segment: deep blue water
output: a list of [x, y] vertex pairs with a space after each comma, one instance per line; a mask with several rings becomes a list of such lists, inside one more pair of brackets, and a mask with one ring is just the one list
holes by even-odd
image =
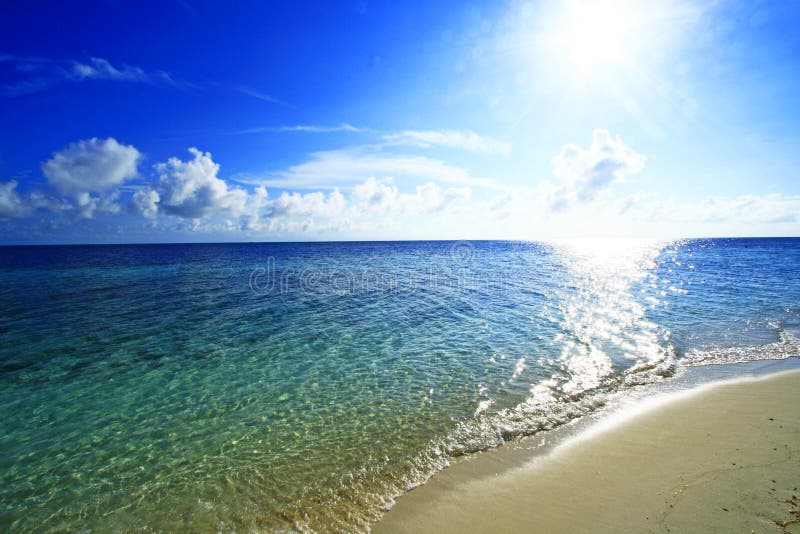
[[718, 239], [675, 242], [581, 241], [551, 243], [503, 242], [417, 242], [0, 247], [0, 528], [30, 531], [121, 530], [360, 530], [376, 519], [390, 499], [446, 465], [450, 458], [558, 425], [598, 408], [607, 393], [670, 378], [687, 366], [797, 356], [800, 331], [800, 239]]

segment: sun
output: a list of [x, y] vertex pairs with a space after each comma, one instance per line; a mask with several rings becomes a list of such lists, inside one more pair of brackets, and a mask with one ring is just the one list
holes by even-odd
[[643, 36], [647, 30], [647, 18], [642, 10], [642, 3], [623, 0], [573, 0], [561, 2], [554, 11], [548, 27], [547, 45], [550, 53], [555, 55], [555, 59], [565, 62], [577, 75], [585, 77], [598, 72], [605, 72], [635, 67], [644, 41]]

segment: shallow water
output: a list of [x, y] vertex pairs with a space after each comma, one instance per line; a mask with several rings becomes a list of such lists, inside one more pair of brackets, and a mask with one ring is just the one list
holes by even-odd
[[29, 531], [98, 530], [360, 530], [376, 519], [393, 496], [426, 479], [453, 457], [555, 426], [595, 410], [609, 392], [669, 378], [679, 366], [797, 356], [800, 330], [800, 239], [736, 239], [675, 242], [613, 241], [523, 242], [429, 242], [21, 247], [0, 247], [0, 527]]

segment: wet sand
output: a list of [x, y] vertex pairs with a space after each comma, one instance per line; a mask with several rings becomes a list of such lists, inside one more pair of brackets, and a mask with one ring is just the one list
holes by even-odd
[[642, 402], [640, 407], [603, 420], [546, 452], [520, 463], [521, 447], [492, 451], [450, 467], [427, 483], [402, 497], [373, 530], [377, 532], [559, 532], [704, 532], [708, 531], [777, 532], [800, 532], [800, 492], [800, 371], [789, 371], [765, 377], [718, 384]]

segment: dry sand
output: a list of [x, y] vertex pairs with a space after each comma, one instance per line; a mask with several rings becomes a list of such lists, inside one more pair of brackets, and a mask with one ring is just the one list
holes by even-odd
[[502, 469], [502, 451], [457, 464], [400, 499], [373, 531], [380, 532], [778, 532], [800, 532], [800, 501], [800, 371], [790, 371], [770, 376], [720, 384], [646, 403], [642, 409], [606, 420], [517, 468]]

